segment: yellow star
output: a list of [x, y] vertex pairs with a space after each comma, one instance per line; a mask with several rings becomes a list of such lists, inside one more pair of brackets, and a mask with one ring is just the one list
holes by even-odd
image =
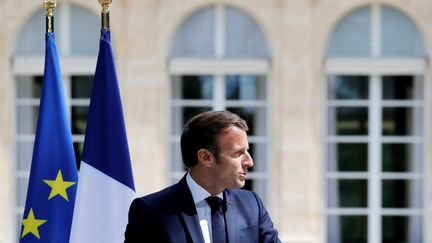
[[22, 238], [28, 234], [29, 233], [31, 233], [40, 240], [40, 236], [39, 234], [38, 227], [47, 222], [47, 220], [37, 219], [36, 220], [32, 209], [31, 207], [30, 210], [26, 219], [23, 220], [23, 225], [24, 227], [21, 238]]
[[62, 196], [66, 201], [70, 201], [68, 199], [67, 191], [65, 190], [76, 183], [72, 181], [64, 181], [63, 178], [61, 171], [60, 169], [55, 180], [45, 180], [43, 181], [47, 184], [52, 188], [48, 199], [49, 200], [55, 196], [58, 195]]

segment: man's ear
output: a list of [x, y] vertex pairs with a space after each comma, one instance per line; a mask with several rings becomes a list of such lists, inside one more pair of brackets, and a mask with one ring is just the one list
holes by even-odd
[[198, 158], [198, 162], [206, 167], [211, 167], [213, 163], [213, 160], [214, 158], [212, 154], [209, 150], [202, 148], [203, 149], [199, 149], [197, 153]]

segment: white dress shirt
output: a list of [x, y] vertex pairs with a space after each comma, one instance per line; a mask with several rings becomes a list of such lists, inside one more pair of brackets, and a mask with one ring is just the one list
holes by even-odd
[[[197, 183], [193, 179], [188, 172], [186, 177], [186, 181], [189, 188], [191, 192], [195, 205], [201, 229], [205, 243], [213, 243], [211, 238], [212, 234], [211, 213], [211, 209], [209, 205], [205, 200], [208, 196], [213, 196], [203, 188]], [[223, 193], [216, 195], [222, 199], [223, 199]]]

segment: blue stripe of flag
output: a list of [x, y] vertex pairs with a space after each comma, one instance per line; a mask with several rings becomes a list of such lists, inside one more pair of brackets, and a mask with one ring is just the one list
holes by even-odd
[[110, 41], [110, 31], [105, 29], [101, 29], [100, 47], [93, 85], [86, 130], [82, 160], [83, 161], [132, 189], [135, 190], [132, 172], [129, 152], [121, 100], [113, 56]]

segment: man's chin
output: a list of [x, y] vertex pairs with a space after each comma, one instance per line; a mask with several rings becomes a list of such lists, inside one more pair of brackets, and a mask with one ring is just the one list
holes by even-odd
[[237, 184], [237, 188], [243, 188], [245, 185], [245, 181], [243, 180], [239, 181]]
[[245, 185], [245, 181], [240, 181], [242, 180], [236, 182], [236, 183], [229, 187], [229, 189], [239, 189], [244, 187]]

